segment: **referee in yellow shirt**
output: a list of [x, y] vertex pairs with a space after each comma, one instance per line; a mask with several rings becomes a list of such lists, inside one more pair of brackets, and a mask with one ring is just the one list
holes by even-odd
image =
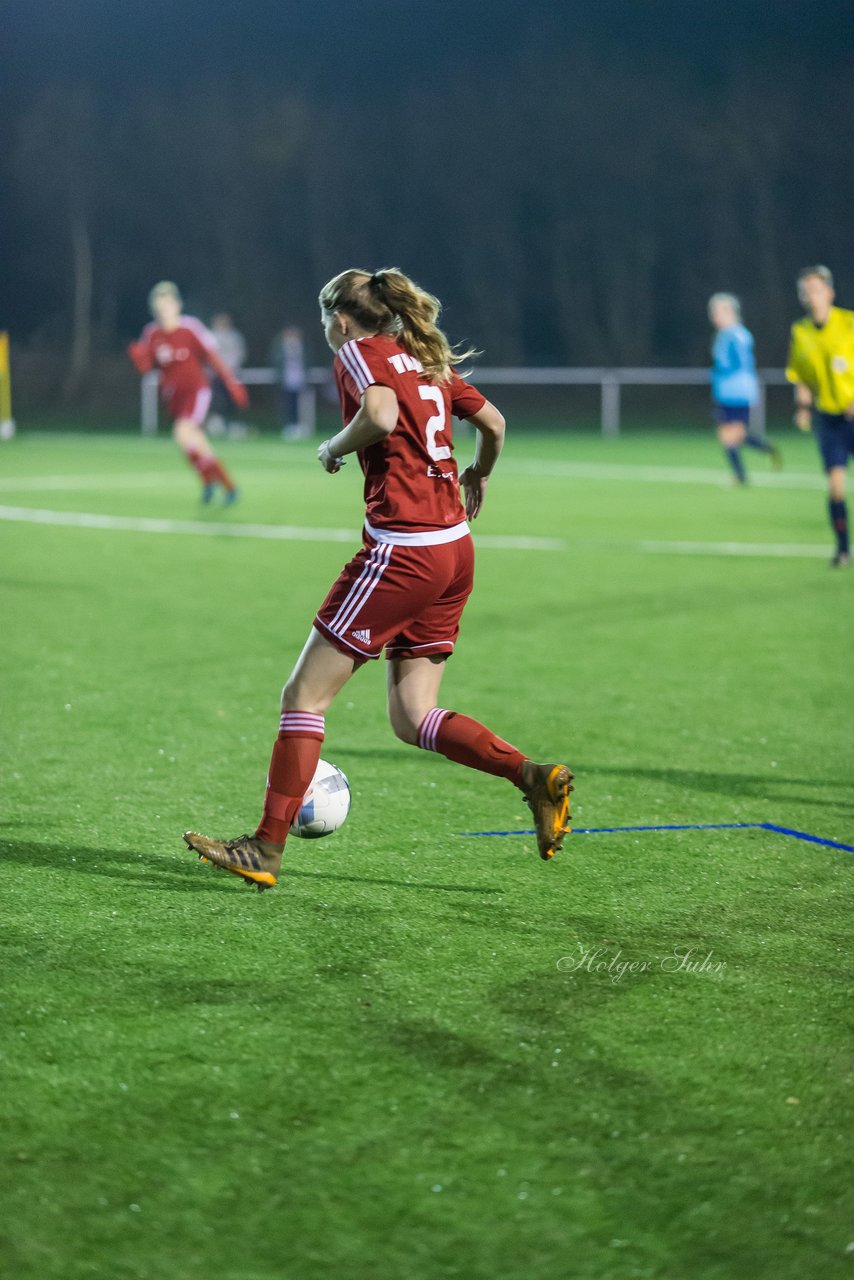
[[814, 427], [828, 480], [830, 520], [836, 536], [837, 548], [830, 566], [841, 567], [851, 565], [845, 485], [848, 459], [854, 454], [854, 312], [835, 307], [833, 278], [829, 268], [820, 265], [803, 269], [797, 278], [798, 297], [809, 313], [792, 325], [786, 375], [795, 385], [795, 423], [802, 431]]

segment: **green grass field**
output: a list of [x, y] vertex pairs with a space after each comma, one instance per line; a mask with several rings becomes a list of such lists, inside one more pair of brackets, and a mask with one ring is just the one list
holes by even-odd
[[[2, 664], [2, 1039], [0, 1274], [7, 1280], [565, 1280], [836, 1280], [852, 1268], [850, 887], [854, 854], [759, 828], [574, 834], [552, 865], [540, 863], [529, 837], [461, 835], [529, 826], [512, 788], [396, 743], [385, 722], [381, 663], [361, 671], [328, 715], [324, 754], [349, 774], [354, 804], [345, 828], [326, 842], [290, 842], [280, 887], [262, 896], [196, 862], [180, 842], [185, 827], [236, 835], [256, 822], [282, 686], [326, 588], [358, 543], [361, 485], [355, 463], [334, 478], [321, 473], [310, 448], [265, 440], [224, 446], [244, 493], [234, 511], [199, 509], [194, 479], [167, 440], [24, 435], [0, 449]], [[758, 483], [744, 491], [729, 487], [712, 436], [512, 437], [479, 525], [478, 581], [441, 701], [478, 717], [537, 758], [565, 757], [577, 773], [575, 824], [584, 828], [763, 822], [854, 845], [851, 648], [854, 577], [827, 569], [830, 540], [814, 443], [786, 437], [783, 477], [748, 457]]]

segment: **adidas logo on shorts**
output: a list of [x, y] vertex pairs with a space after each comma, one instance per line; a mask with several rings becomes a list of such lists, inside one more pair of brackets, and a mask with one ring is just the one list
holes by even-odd
[[370, 629], [363, 629], [359, 630], [352, 630], [351, 635], [364, 644], [369, 645], [371, 642], [371, 633]]

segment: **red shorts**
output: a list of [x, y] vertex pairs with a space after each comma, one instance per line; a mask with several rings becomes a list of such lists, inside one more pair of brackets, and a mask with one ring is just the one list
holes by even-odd
[[207, 416], [211, 400], [211, 389], [206, 384], [204, 387], [191, 389], [176, 388], [171, 395], [164, 396], [164, 406], [174, 422], [180, 419], [189, 419], [202, 426]]
[[465, 526], [463, 536], [439, 544], [411, 545], [375, 540], [366, 529], [363, 549], [345, 566], [317, 614], [314, 625], [342, 654], [377, 659], [384, 648], [388, 659], [450, 654], [458, 637], [462, 612], [473, 585], [474, 556], [472, 539]]

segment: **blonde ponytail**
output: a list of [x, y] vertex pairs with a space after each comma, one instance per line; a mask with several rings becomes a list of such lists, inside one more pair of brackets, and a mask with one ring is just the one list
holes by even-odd
[[440, 384], [449, 382], [456, 366], [479, 354], [473, 347], [461, 351], [452, 347], [437, 323], [442, 307], [437, 298], [422, 289], [397, 267], [372, 272], [350, 269], [331, 279], [320, 292], [319, 303], [326, 313], [344, 312], [369, 334], [382, 334], [396, 338], [409, 354], [419, 361], [428, 377]]

